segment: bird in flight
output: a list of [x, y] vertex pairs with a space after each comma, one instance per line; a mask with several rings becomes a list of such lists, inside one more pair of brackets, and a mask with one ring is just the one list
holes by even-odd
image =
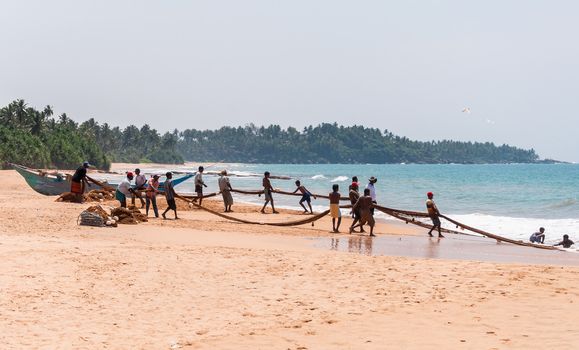
[[466, 107], [461, 111], [464, 113], [470, 114], [471, 112], [470, 108]]

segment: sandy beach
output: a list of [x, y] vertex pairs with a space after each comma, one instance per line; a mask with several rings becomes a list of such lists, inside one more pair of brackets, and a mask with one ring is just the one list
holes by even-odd
[[[96, 228], [77, 225], [78, 214], [92, 204], [55, 203], [55, 198], [36, 194], [15, 171], [0, 171], [4, 185], [0, 197], [0, 254], [2, 261], [0, 272], [0, 344], [2, 349], [384, 349], [573, 349], [579, 348], [578, 301], [579, 268], [563, 263], [553, 255], [553, 264], [528, 264], [460, 259], [378, 256], [325, 249], [313, 243], [319, 239], [348, 239], [346, 219], [339, 235], [329, 233], [331, 219], [327, 217], [310, 226], [276, 227], [233, 223], [197, 209], [180, 211], [181, 221], [152, 219], [138, 225], [121, 225], [117, 228]], [[256, 221], [285, 221], [303, 217], [297, 212], [283, 209], [280, 215], [261, 215], [255, 206], [234, 204], [234, 215]], [[376, 230], [378, 237], [411, 237], [427, 240], [424, 230], [409, 226], [381, 223]], [[467, 242], [459, 246], [465, 256], [480, 249], [478, 242]], [[222, 210], [218, 199], [203, 202], [209, 207]]]

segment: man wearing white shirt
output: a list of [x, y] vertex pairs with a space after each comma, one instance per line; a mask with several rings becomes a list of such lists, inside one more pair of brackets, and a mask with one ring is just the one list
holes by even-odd
[[[367, 186], [366, 187], [370, 192], [371, 200], [372, 198], [372, 203], [377, 204], [377, 200], [375, 186], [376, 181], [377, 183], [377, 177], [376, 179], [373, 175], [369, 180], [369, 182]], [[372, 215], [374, 215], [374, 207], [371, 208]]]
[[126, 200], [127, 196], [130, 196], [135, 193], [134, 189], [131, 187], [131, 183], [130, 183], [133, 178], [133, 173], [131, 172], [127, 172], [126, 178], [119, 184], [116, 191], [115, 196], [116, 199], [119, 200], [121, 207], [126, 208], [127, 204]]

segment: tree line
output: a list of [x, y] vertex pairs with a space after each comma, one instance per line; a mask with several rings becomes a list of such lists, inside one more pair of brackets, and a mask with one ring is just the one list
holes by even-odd
[[277, 125], [258, 127], [252, 124], [242, 127], [223, 127], [217, 130], [205, 130], [187, 129], [180, 132], [176, 130], [162, 134], [146, 124], [139, 128], [133, 125], [123, 128], [113, 127], [106, 123], [101, 124], [92, 119], [77, 124], [64, 113], [56, 118], [50, 106], [37, 110], [27, 105], [24, 100], [17, 100], [0, 109], [0, 163], [11, 162], [37, 168], [74, 168], [86, 159], [99, 168], [108, 170], [111, 162], [154, 163], [182, 164], [185, 160], [216, 162], [275, 163], [482, 163], [530, 163], [539, 161], [539, 157], [533, 149], [527, 150], [507, 145], [498, 146], [489, 142], [460, 142], [447, 140], [422, 142], [395, 135], [387, 130], [357, 126], [342, 126], [327, 123], [305, 127], [301, 131], [291, 127], [284, 129]]

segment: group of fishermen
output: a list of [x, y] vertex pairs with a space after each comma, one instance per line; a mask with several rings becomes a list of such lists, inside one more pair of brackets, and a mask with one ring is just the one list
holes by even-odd
[[[160, 190], [159, 174], [154, 174], [148, 181], [138, 168], [133, 172], [127, 172], [126, 177], [118, 186], [115, 192], [115, 197], [120, 203], [121, 207], [127, 207], [127, 198], [130, 197], [134, 206], [137, 197], [141, 203], [141, 208], [145, 208], [147, 217], [152, 206], [155, 217], [159, 217], [156, 196], [164, 193], [167, 203], [167, 207], [161, 215], [165, 220], [169, 210], [174, 211], [174, 218], [178, 220], [177, 209], [175, 199], [180, 196], [175, 192], [171, 172], [165, 174], [166, 178]], [[348, 232], [353, 233], [357, 227], [360, 233], [364, 233], [364, 225], [368, 225], [370, 229], [370, 236], [375, 236], [374, 231], [375, 222], [374, 211], [377, 200], [375, 184], [378, 180], [375, 176], [370, 177], [362, 195], [359, 191], [360, 187], [357, 175], [353, 177], [348, 189], [348, 195], [351, 205], [351, 210], [350, 214], [353, 220]], [[340, 193], [338, 184], [332, 184], [332, 192], [328, 194], [330, 213], [332, 220], [332, 232], [339, 233], [341, 218], [340, 201], [342, 197]], [[82, 196], [88, 183], [87, 178], [94, 181], [87, 176], [87, 169], [92, 166], [87, 161], [80, 166], [72, 177], [71, 186], [71, 191], [76, 195], [77, 201], [82, 202]], [[432, 232], [436, 230], [439, 238], [444, 238], [441, 232], [440, 213], [434, 201], [434, 195], [431, 191], [427, 193], [426, 208], [433, 225], [427, 234], [433, 238]], [[222, 170], [218, 182], [219, 190], [223, 198], [225, 212], [232, 212], [233, 198], [231, 192], [233, 190], [226, 170]], [[274, 214], [278, 213], [275, 208], [273, 195], [275, 191], [270, 179], [271, 175], [269, 171], [265, 171], [262, 182], [265, 203], [260, 212], [264, 214], [266, 208], [269, 203]], [[304, 209], [304, 214], [313, 214], [311, 202], [312, 197], [316, 198], [298, 179], [295, 183], [296, 188], [292, 193], [300, 192], [302, 196], [298, 204]], [[202, 205], [203, 195], [203, 188], [207, 186], [203, 179], [204, 167], [200, 165], [194, 179], [196, 197], [192, 201], [198, 201], [198, 205]], [[544, 243], [545, 237], [545, 230], [542, 226], [538, 232], [532, 234], [529, 240], [533, 243]], [[556, 245], [568, 248], [575, 243], [565, 234], [563, 240]], [[141, 197], [145, 191], [145, 200]], [[131, 185], [133, 178], [135, 185]]]

